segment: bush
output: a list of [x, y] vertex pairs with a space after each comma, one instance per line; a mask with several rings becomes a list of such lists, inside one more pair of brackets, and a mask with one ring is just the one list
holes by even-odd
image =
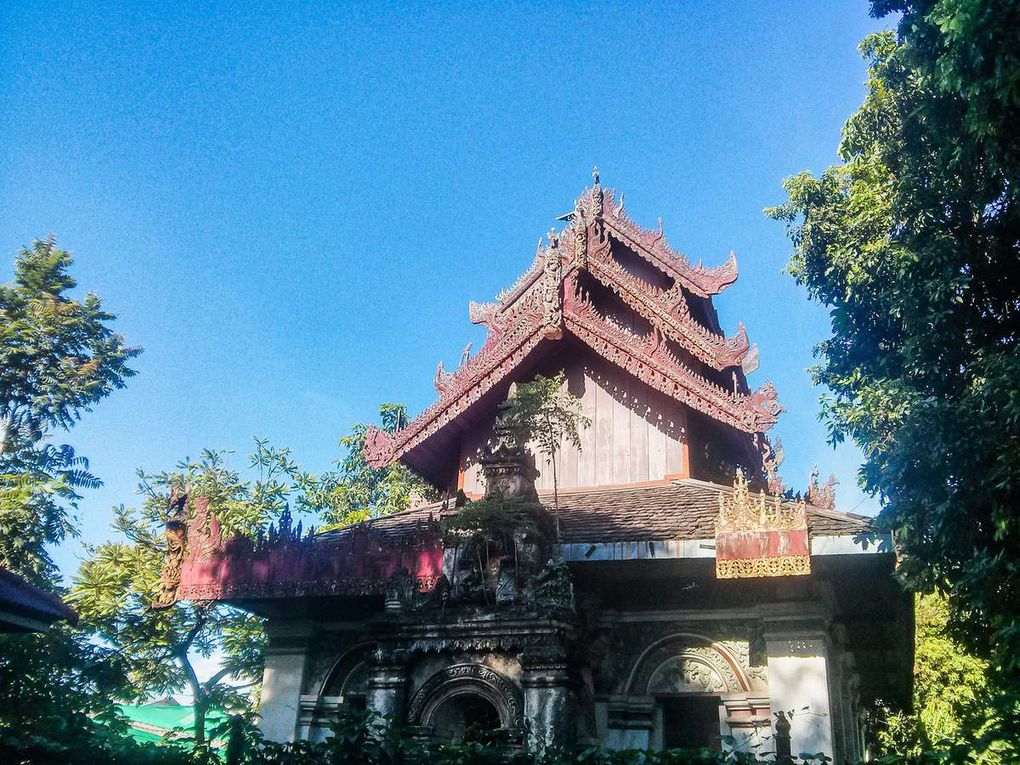
[[[37, 735], [19, 736], [0, 731], [0, 763], [35, 765], [223, 765], [230, 765], [749, 765], [777, 762], [774, 754], [759, 757], [750, 752], [713, 752], [706, 750], [674, 750], [656, 751], [636, 750], [608, 751], [595, 748], [533, 751], [498, 741], [473, 741], [455, 745], [428, 743], [412, 738], [397, 726], [385, 726], [369, 712], [349, 712], [338, 721], [328, 739], [320, 743], [298, 742], [282, 744], [264, 740], [255, 724], [237, 715], [212, 734], [229, 742], [225, 753], [206, 748], [186, 749], [179, 745], [142, 744], [97, 723], [90, 734], [70, 743], [46, 739]], [[952, 751], [905, 756], [888, 755], [873, 761], [882, 765], [928, 765], [972, 762], [965, 746]], [[788, 765], [822, 765], [830, 760], [820, 755], [800, 755]]]

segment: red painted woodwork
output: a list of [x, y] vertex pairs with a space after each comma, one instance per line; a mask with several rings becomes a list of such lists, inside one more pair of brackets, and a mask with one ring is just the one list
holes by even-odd
[[195, 499], [195, 513], [188, 525], [188, 550], [181, 567], [180, 582], [176, 596], [177, 600], [223, 600], [335, 595], [342, 596], [382, 595], [391, 576], [403, 570], [408, 571], [420, 590], [425, 592], [434, 586], [442, 572], [442, 547], [437, 523], [423, 523], [419, 534], [396, 541], [366, 527], [351, 527], [341, 537], [325, 540], [300, 536], [292, 531], [288, 520], [264, 539], [256, 540], [240, 537], [222, 538], [219, 522], [208, 513], [208, 499]]

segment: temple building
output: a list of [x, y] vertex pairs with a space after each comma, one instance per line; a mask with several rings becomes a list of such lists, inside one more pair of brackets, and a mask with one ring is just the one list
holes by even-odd
[[[267, 737], [321, 739], [344, 706], [373, 709], [423, 737], [445, 740], [497, 729], [513, 744], [599, 745], [607, 748], [734, 747], [766, 752], [788, 737], [792, 752], [825, 752], [838, 762], [863, 756], [863, 713], [876, 699], [894, 703], [909, 699], [913, 658], [913, 605], [894, 580], [895, 556], [890, 536], [872, 530], [867, 519], [835, 509], [834, 478], [821, 485], [815, 476], [801, 495], [785, 489], [777, 471], [782, 447], [767, 437], [782, 411], [772, 384], [751, 387], [758, 356], [743, 327], [726, 336], [712, 301], [738, 279], [735, 256], [712, 268], [692, 264], [665, 241], [662, 228], [642, 229], [624, 211], [623, 197], [602, 186], [596, 170], [594, 181], [544, 241], [524, 274], [493, 302], [469, 304], [470, 320], [487, 328], [487, 341], [453, 370], [436, 370], [437, 401], [398, 431], [370, 430], [363, 454], [377, 468], [400, 460], [434, 487], [439, 500], [353, 527], [302, 536], [286, 520], [264, 540], [224, 539], [203, 498], [196, 498], [168, 529], [177, 556], [168, 561], [162, 605], [178, 599], [219, 599], [267, 617], [269, 641], [261, 699], [261, 725]], [[502, 416], [518, 385], [560, 374], [588, 422], [556, 448], [555, 467], [532, 443], [520, 443]], [[491, 507], [537, 508], [554, 520], [554, 526], [474, 543], [449, 523], [484, 497]]]

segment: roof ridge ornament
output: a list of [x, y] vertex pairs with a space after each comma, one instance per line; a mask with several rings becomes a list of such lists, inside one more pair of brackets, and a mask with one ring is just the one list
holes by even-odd
[[544, 261], [542, 283], [542, 300], [544, 308], [544, 329], [543, 333], [546, 338], [557, 340], [563, 337], [563, 304], [562, 283], [563, 279], [562, 264], [559, 247], [560, 239], [554, 227], [547, 234], [550, 243], [544, 252]]
[[588, 265], [587, 224], [585, 218], [584, 211], [579, 199], [575, 199], [573, 212], [571, 218], [571, 222], [574, 238], [574, 264], [576, 268], [586, 270]]
[[811, 573], [806, 506], [803, 500], [793, 503], [783, 503], [779, 496], [762, 493], [752, 496], [742, 469], [737, 468], [732, 492], [719, 492], [719, 514], [716, 526], [716, 566], [717, 578], [749, 578], [806, 575]]
[[835, 510], [835, 488], [839, 483], [837, 477], [831, 473], [824, 484], [820, 484], [818, 468], [816, 464], [812, 469], [809, 478], [809, 483], [806, 495], [806, 501], [814, 507], [830, 510]]

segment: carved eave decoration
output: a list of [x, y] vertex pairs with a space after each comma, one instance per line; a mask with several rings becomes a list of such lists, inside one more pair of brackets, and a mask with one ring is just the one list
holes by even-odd
[[719, 514], [716, 526], [716, 570], [718, 578], [749, 578], [803, 575], [810, 574], [811, 568], [806, 507], [805, 502], [784, 503], [779, 496], [752, 495], [742, 471], [738, 470], [732, 493], [719, 492]]
[[[386, 465], [417, 448], [499, 385], [543, 343], [571, 335], [603, 358], [630, 373], [649, 386], [698, 411], [748, 434], [763, 433], [774, 425], [782, 409], [770, 382], [752, 393], [735, 370], [733, 388], [726, 389], [691, 367], [667, 346], [669, 340], [711, 370], [739, 369], [751, 346], [742, 324], [732, 339], [711, 331], [691, 314], [688, 295], [709, 298], [733, 282], [737, 275], [734, 256], [718, 268], [695, 267], [666, 243], [661, 232], [639, 229], [627, 216], [611, 189], [603, 189], [595, 175], [596, 184], [580, 197], [568, 217], [571, 223], [559, 234], [550, 232], [546, 246], [540, 241], [533, 264], [510, 289], [500, 293], [496, 302], [469, 304], [469, 319], [488, 328], [487, 340], [472, 358], [466, 350], [456, 371], [446, 371], [440, 362], [434, 381], [440, 399], [396, 434], [369, 429], [363, 454], [372, 466]], [[633, 334], [604, 317], [580, 290], [578, 277], [584, 271], [648, 321], [653, 330], [646, 335]], [[668, 289], [657, 287], [627, 271], [612, 255], [613, 242], [628, 248], [673, 282]]]

